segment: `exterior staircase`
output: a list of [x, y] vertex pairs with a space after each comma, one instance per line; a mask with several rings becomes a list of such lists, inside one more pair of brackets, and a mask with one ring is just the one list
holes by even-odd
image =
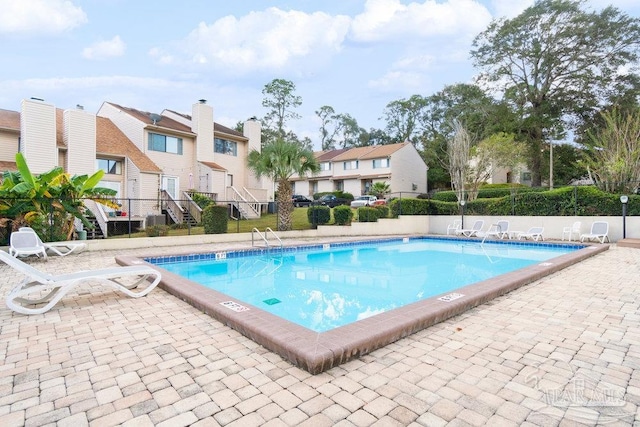
[[104, 239], [105, 237], [99, 224], [98, 223], [97, 219], [93, 216], [87, 218], [89, 222], [93, 225], [93, 228], [91, 229], [85, 227], [85, 231], [87, 232], [87, 240]]

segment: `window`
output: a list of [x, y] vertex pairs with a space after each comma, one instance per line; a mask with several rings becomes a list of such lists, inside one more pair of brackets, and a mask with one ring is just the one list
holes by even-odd
[[149, 133], [149, 138], [148, 149], [153, 151], [157, 151], [170, 153], [182, 155], [182, 139], [180, 138], [152, 133]]
[[96, 166], [97, 170], [104, 170], [106, 174], [111, 174], [122, 175], [122, 162], [118, 160], [108, 159], [102, 159], [98, 158], [96, 161]]
[[329, 162], [323, 162], [321, 163], [320, 164], [320, 171], [330, 171], [331, 169], [331, 163]]
[[214, 152], [217, 153], [225, 154], [233, 156], [237, 156], [237, 143], [229, 140], [218, 138], [214, 138]]
[[529, 172], [522, 172], [521, 177], [521, 182], [524, 182], [531, 181], [531, 173]]
[[349, 170], [358, 169], [358, 160], [351, 160], [353, 161], [348, 161], [343, 163], [344, 165], [344, 170]]
[[334, 181], [334, 191], [344, 191], [344, 184], [343, 180], [338, 180]]
[[383, 158], [381, 159], [374, 159], [373, 162], [373, 167], [374, 169], [379, 168], [388, 168], [389, 166], [389, 158]]

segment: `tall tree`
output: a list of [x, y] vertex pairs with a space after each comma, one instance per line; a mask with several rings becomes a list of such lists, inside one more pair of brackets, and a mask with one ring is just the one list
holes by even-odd
[[497, 111], [499, 105], [482, 90], [479, 86], [470, 84], [456, 84], [447, 86], [440, 91], [426, 98], [426, 104], [422, 110], [421, 123], [423, 143], [422, 155], [429, 167], [428, 176], [429, 185], [433, 188], [444, 187], [450, 183], [448, 144], [455, 132], [454, 123], [460, 124], [474, 141], [478, 141], [492, 133], [494, 129], [503, 131], [503, 126], [494, 123], [497, 118], [503, 120], [509, 116], [508, 111]]
[[264, 97], [262, 102], [262, 106], [271, 110], [265, 116], [265, 121], [267, 125], [273, 128], [279, 138], [284, 138], [286, 133], [285, 128], [287, 120], [294, 119], [298, 119], [301, 117], [293, 110], [302, 104], [302, 98], [295, 94], [296, 87], [294, 83], [290, 81], [282, 79], [275, 79], [263, 87], [262, 93]]
[[248, 166], [258, 177], [267, 176], [277, 183], [278, 227], [279, 231], [291, 230], [293, 206], [292, 199], [292, 189], [290, 179], [293, 175], [305, 176], [309, 173], [313, 174], [319, 172], [319, 165], [312, 151], [302, 147], [299, 143], [286, 141], [278, 138], [275, 142], [266, 144], [261, 151], [253, 150], [248, 155]]
[[402, 99], [390, 102], [386, 106], [383, 114], [387, 124], [386, 130], [389, 135], [398, 142], [410, 141], [415, 145], [419, 144], [421, 131], [420, 120], [427, 102], [425, 98], [419, 95], [413, 95], [408, 99]]
[[335, 111], [333, 107], [326, 105], [319, 108], [315, 113], [321, 120], [320, 132], [321, 140], [321, 150], [332, 150], [336, 148], [336, 136], [339, 134], [341, 126], [340, 116]]
[[529, 166], [532, 172], [532, 183], [538, 187], [541, 183], [541, 150], [545, 141], [549, 139], [558, 139], [565, 129], [564, 117], [578, 113], [580, 109], [590, 109], [603, 100], [600, 95], [609, 87], [613, 87], [622, 78], [619, 72], [622, 67], [629, 67], [632, 74], [640, 46], [640, 20], [629, 16], [610, 6], [597, 13], [583, 10], [584, 0], [540, 0], [513, 19], [493, 21], [486, 30], [475, 38], [471, 53], [475, 63], [482, 71], [479, 81], [492, 84], [522, 111], [521, 131], [526, 137], [529, 149]]
[[367, 145], [366, 136], [366, 130], [358, 125], [357, 120], [347, 113], [340, 114], [338, 119], [340, 123], [338, 138], [339, 142], [343, 148], [352, 148]]

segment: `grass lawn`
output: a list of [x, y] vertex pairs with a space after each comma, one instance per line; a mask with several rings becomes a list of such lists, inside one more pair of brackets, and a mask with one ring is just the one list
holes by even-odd
[[[236, 233], [251, 232], [254, 227], [263, 232], [268, 227], [277, 232], [277, 214], [263, 214], [260, 219], [246, 220], [242, 220], [238, 221], [229, 219], [227, 233]], [[292, 222], [292, 230], [301, 230], [310, 229], [311, 225], [307, 218], [307, 212], [308, 208], [304, 207], [294, 208]], [[196, 226], [196, 227], [176, 229], [169, 229], [168, 234], [170, 236], [195, 235], [204, 234], [204, 230], [202, 226]], [[140, 232], [132, 233], [130, 237], [146, 237], [146, 233], [142, 231]], [[111, 238], [128, 238], [129, 234], [114, 236]]]

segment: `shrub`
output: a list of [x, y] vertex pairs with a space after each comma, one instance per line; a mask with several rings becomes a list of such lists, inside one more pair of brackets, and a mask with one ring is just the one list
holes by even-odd
[[378, 218], [379, 218], [380, 212], [377, 208], [371, 207], [361, 207], [357, 209], [358, 218], [358, 222], [377, 222]]
[[390, 213], [390, 209], [389, 206], [385, 205], [377, 205], [373, 207], [376, 209], [377, 209], [379, 214], [379, 218], [388, 218]]
[[331, 216], [331, 209], [327, 206], [310, 206], [307, 211], [307, 216], [309, 223], [313, 225], [313, 226], [322, 225], [329, 223]]
[[148, 237], [153, 237], [164, 236], [168, 235], [169, 227], [166, 225], [153, 225], [145, 228], [145, 232]]
[[228, 214], [227, 207], [223, 205], [210, 204], [203, 210], [202, 217], [202, 226], [203, 224], [205, 234], [222, 234], [227, 232], [228, 222]]
[[333, 211], [334, 219], [336, 225], [349, 225], [353, 218], [353, 210], [349, 206], [344, 205], [335, 207]]
[[200, 193], [194, 193], [190, 195], [192, 199], [202, 210], [208, 206], [212, 203], [214, 203], [214, 201], [209, 197]]
[[[521, 191], [522, 187], [517, 187], [517, 192], [510, 192], [501, 197], [489, 198], [479, 198], [473, 201], [469, 201], [465, 206], [465, 214], [476, 215], [506, 216], [510, 215], [533, 216], [616, 216], [621, 214], [621, 206], [618, 194], [606, 193], [593, 186], [583, 186], [581, 187], [566, 187], [550, 190], [536, 189], [529, 191]], [[389, 206], [393, 217], [400, 215], [455, 215], [461, 213], [461, 208], [456, 201], [444, 201], [437, 199], [428, 200], [404, 198], [392, 201]], [[640, 195], [631, 194], [629, 198], [627, 215], [640, 215]]]

